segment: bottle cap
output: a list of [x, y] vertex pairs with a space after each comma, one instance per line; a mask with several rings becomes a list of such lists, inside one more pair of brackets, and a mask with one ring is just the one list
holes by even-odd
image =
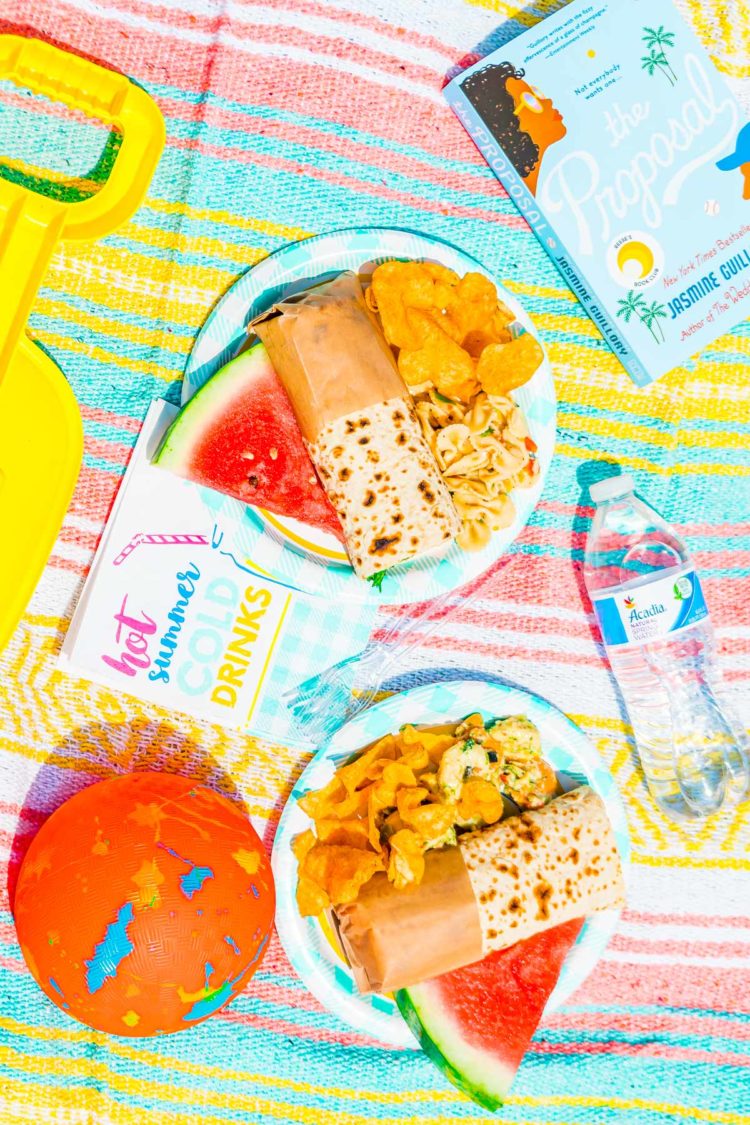
[[634, 491], [635, 485], [631, 474], [619, 474], [592, 483], [589, 488], [590, 498], [597, 504], [620, 498]]

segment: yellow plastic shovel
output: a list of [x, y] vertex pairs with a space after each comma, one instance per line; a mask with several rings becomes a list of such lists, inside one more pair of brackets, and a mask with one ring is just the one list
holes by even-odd
[[41, 41], [0, 34], [0, 76], [116, 127], [123, 139], [109, 178], [96, 195], [71, 204], [44, 196], [0, 178], [0, 651], [16, 626], [42, 572], [62, 522], [78, 476], [83, 446], [81, 421], [75, 398], [60, 369], [26, 334], [24, 325], [56, 243], [62, 239], [96, 239], [118, 227], [142, 202], [164, 145], [165, 129], [161, 112], [147, 93], [124, 77]]

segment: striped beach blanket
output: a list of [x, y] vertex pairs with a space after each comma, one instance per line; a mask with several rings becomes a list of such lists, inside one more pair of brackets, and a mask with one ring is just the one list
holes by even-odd
[[[80, 403], [87, 441], [80, 482], [42, 581], [0, 663], [0, 820], [2, 861], [12, 878], [24, 846], [48, 814], [67, 796], [96, 780], [139, 767], [183, 771], [211, 784], [222, 770], [232, 777], [268, 844], [303, 757], [61, 675], [54, 663], [147, 405], [158, 395], [178, 401], [179, 381], [193, 339], [215, 301], [241, 273], [287, 241], [339, 227], [369, 224], [410, 227], [449, 239], [481, 259], [528, 308], [550, 352], [559, 400], [558, 451], [541, 502], [503, 569], [485, 576], [410, 659], [415, 670], [458, 666], [513, 681], [545, 696], [582, 725], [614, 774], [626, 801], [634, 851], [630, 900], [611, 945], [584, 986], [539, 1029], [502, 1117], [519, 1125], [750, 1125], [750, 831], [747, 806], [688, 833], [667, 822], [650, 802], [635, 762], [633, 741], [581, 587], [582, 549], [591, 514], [586, 488], [592, 462], [615, 461], [635, 475], [640, 490], [686, 538], [700, 568], [730, 692], [750, 720], [750, 330], [746, 323], [645, 392], [635, 390], [440, 96], [443, 78], [465, 55], [487, 53], [561, 5], [557, 0], [83, 0], [2, 0], [0, 29], [48, 38], [131, 75], [157, 99], [167, 121], [167, 147], [145, 202], [133, 220], [100, 243], [63, 246], [56, 254], [30, 317], [31, 332], [63, 368]], [[341, 1024], [308, 994], [275, 940], [261, 970], [238, 1001], [203, 1025], [178, 1036], [142, 1041], [111, 1038], [77, 1025], [44, 998], [20, 959], [3, 875], [0, 893], [0, 1121], [93, 1125], [271, 1124], [388, 1125], [495, 1120], [459, 1095], [418, 1052], [390, 1050]], [[47, 168], [51, 180], [85, 193], [101, 171], [102, 130], [19, 90], [0, 87], [0, 151], [11, 169]], [[750, 11], [744, 0], [683, 0], [680, 6], [746, 107], [750, 108]]]

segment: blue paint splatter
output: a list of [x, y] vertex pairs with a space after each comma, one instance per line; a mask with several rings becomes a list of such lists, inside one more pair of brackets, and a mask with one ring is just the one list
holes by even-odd
[[[190, 1022], [205, 1018], [222, 1006], [231, 994], [233, 981], [227, 981], [216, 989], [207, 993], [203, 998], [195, 1002], [189, 1011], [183, 1016], [183, 1020]], [[209, 990], [210, 978], [214, 971], [214, 967], [209, 961], [204, 964], [204, 989]]]
[[195, 893], [199, 892], [207, 880], [214, 877], [214, 873], [212, 869], [206, 866], [198, 866], [182, 856], [173, 849], [160, 842], [158, 846], [191, 869], [180, 876], [180, 888], [182, 892], [188, 899], [192, 899]]
[[200, 917], [201, 916], [202, 916], [204, 912], [201, 908], [196, 911], [196, 915]]
[[134, 947], [127, 934], [127, 927], [133, 920], [133, 903], [126, 903], [119, 910], [115, 920], [107, 926], [102, 941], [95, 946], [92, 960], [85, 961], [86, 969], [86, 982], [89, 993], [93, 994], [102, 988], [107, 979], [115, 977], [120, 964], [128, 954], [132, 952]]
[[203, 867], [193, 866], [189, 872], [180, 876], [180, 887], [182, 891], [188, 899], [192, 898], [194, 894], [200, 891], [207, 880], [214, 877], [213, 871], [208, 867]]
[[[211, 1015], [221, 1007], [232, 997], [234, 988], [243, 978], [249, 969], [258, 960], [269, 940], [270, 934], [267, 934], [251, 960], [239, 973], [199, 1001], [195, 1002], [189, 1011], [183, 1015], [183, 1021], [191, 1022], [205, 1018]], [[210, 975], [214, 970], [210, 963], [205, 964], [207, 988]]]
[[233, 951], [236, 955], [240, 955], [241, 951], [235, 940], [229, 935], [225, 935], [224, 940], [231, 947]]
[[220, 1008], [232, 995], [232, 987], [231, 982], [225, 982], [221, 987], [200, 1000], [194, 1003], [190, 1010], [182, 1017], [184, 1021], [190, 1022], [202, 1019], [212, 1014]]
[[251, 883], [251, 889], [254, 896], [257, 900], [260, 897], [260, 893], [257, 887], [254, 883]]
[[69, 1009], [69, 1004], [65, 1001], [63, 993], [61, 988], [57, 982], [51, 977], [48, 978], [50, 986], [58, 993], [62, 1001], [62, 1007], [65, 1009]]
[[270, 934], [266, 934], [263, 940], [260, 944], [256, 952], [246, 968], [250, 968], [258, 960], [269, 941]]

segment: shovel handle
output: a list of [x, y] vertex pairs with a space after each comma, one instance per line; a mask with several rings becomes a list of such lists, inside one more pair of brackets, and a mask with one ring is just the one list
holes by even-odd
[[164, 120], [156, 104], [147, 93], [124, 76], [42, 41], [3, 34], [0, 38], [0, 76], [112, 125], [122, 133], [122, 143], [109, 177], [98, 193], [83, 201], [65, 205], [67, 210], [62, 233], [63, 238], [92, 239], [100, 237], [117, 227], [135, 212], [143, 199], [164, 146], [165, 136]]
[[[56, 201], [34, 196], [14, 184], [4, 184], [5, 191], [0, 191], [0, 291], [4, 294], [0, 305], [0, 383], [4, 376], [26, 324], [27, 318], [43, 275], [61, 234], [65, 211]], [[39, 203], [31, 208], [27, 202], [30, 198]]]
[[57, 242], [61, 239], [96, 239], [112, 231], [135, 212], [143, 199], [164, 146], [165, 128], [161, 112], [146, 92], [123, 76], [42, 41], [11, 35], [0, 35], [0, 76], [119, 128], [123, 139], [108, 180], [96, 194], [80, 202], [62, 203], [0, 178], [0, 321], [0, 377], [1, 381], [25, 326], [31, 306]]

